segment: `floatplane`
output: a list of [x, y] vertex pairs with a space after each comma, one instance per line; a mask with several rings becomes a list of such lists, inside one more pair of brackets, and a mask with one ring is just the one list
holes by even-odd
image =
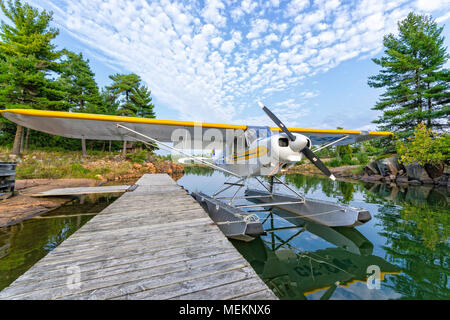
[[[161, 148], [184, 156], [183, 161], [189, 159], [222, 172], [229, 177], [218, 190], [210, 195], [199, 192], [190, 193], [205, 209], [223, 232], [229, 237], [249, 241], [264, 233], [264, 229], [257, 215], [244, 211], [256, 208], [278, 208], [326, 226], [333, 227], [343, 226], [352, 227], [362, 225], [371, 219], [370, 213], [366, 210], [340, 204], [307, 198], [276, 176], [305, 158], [312, 162], [324, 175], [335, 181], [335, 177], [319, 158], [315, 152], [334, 145], [348, 145], [391, 135], [391, 133], [353, 130], [338, 130], [287, 128], [273, 112], [259, 101], [261, 108], [276, 125], [277, 127], [237, 125], [184, 121], [176, 121], [91, 114], [21, 109], [0, 110], [3, 116], [19, 125], [38, 131], [70, 138], [100, 140], [139, 141], [147, 145], [156, 144]], [[196, 157], [190, 154], [188, 150], [203, 151], [213, 151], [214, 156], [210, 158]], [[263, 189], [248, 188], [250, 178], [256, 181]], [[286, 192], [276, 192], [274, 187], [280, 185]], [[235, 204], [239, 200], [251, 202], [251, 204]], [[225, 192], [232, 193], [228, 196], [222, 196]], [[245, 188], [243, 195], [238, 192]]]

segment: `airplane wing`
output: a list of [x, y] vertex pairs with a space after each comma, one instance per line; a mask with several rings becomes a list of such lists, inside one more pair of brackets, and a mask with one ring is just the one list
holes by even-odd
[[[202, 148], [213, 140], [210, 136], [216, 136], [220, 133], [224, 140], [232, 130], [247, 130], [247, 125], [238, 125], [185, 121], [178, 121], [142, 118], [116, 116], [80, 113], [48, 111], [25, 109], [8, 109], [0, 111], [4, 117], [15, 123], [31, 129], [69, 138], [100, 140], [120, 140], [135, 141], [141, 138], [132, 135], [126, 130], [118, 128], [117, 123], [161, 142], [188, 141], [193, 141], [195, 136], [203, 140]], [[314, 145], [319, 145], [332, 142], [345, 137], [336, 145], [345, 145], [380, 137], [392, 135], [388, 132], [365, 132], [361, 131], [289, 128], [291, 132], [299, 133], [309, 137]], [[270, 131], [278, 133], [281, 129], [271, 126]]]

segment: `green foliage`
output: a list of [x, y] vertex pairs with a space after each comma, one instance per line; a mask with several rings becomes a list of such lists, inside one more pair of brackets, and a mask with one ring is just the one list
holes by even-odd
[[49, 27], [52, 19], [52, 14], [45, 11], [40, 12], [27, 4], [22, 5], [19, 0], [7, 2], [0, 0], [0, 6], [4, 14], [10, 21], [11, 25], [2, 21], [0, 32], [1, 41], [0, 46], [0, 103], [7, 108], [15, 107], [30, 108], [57, 110], [67, 110], [67, 103], [63, 100], [64, 92], [58, 82], [53, 80], [50, 76], [59, 70], [61, 66], [58, 60], [62, 53], [56, 49], [52, 42], [58, 34], [58, 30]]
[[132, 101], [130, 97], [139, 87], [141, 79], [138, 75], [134, 74], [116, 74], [109, 77], [113, 82], [111, 86], [106, 87], [107, 91], [108, 90], [117, 98], [123, 94], [125, 99], [126, 100], [122, 101], [120, 109], [118, 110], [118, 114], [124, 116], [136, 116], [139, 109]]
[[353, 151], [351, 146], [347, 145], [338, 145], [336, 149], [336, 151], [338, 155], [341, 159], [344, 159], [344, 157], [350, 157], [350, 159], [351, 159]]
[[136, 115], [143, 118], [155, 118], [154, 107], [152, 103], [151, 92], [146, 86], [142, 85], [143, 86], [138, 87], [132, 95], [131, 100], [133, 103], [137, 108], [137, 110]]
[[334, 167], [338, 167], [342, 165], [342, 162], [338, 159], [332, 159], [330, 162], [326, 163], [326, 166], [334, 168]]
[[130, 153], [126, 154], [127, 159], [134, 163], [142, 163], [146, 161], [148, 156], [148, 152], [144, 150], [136, 153]]
[[94, 113], [99, 113], [100, 99], [99, 90], [94, 78], [94, 74], [91, 70], [88, 60], [84, 60], [82, 53], [78, 54], [73, 53], [67, 50], [63, 50], [64, 58], [61, 68], [61, 75], [59, 81], [64, 89], [66, 94], [65, 99], [70, 103], [72, 111]]
[[373, 109], [383, 111], [383, 115], [374, 122], [380, 125], [381, 129], [396, 132], [401, 139], [405, 138], [411, 135], [414, 128], [418, 123], [425, 121], [428, 127], [435, 129], [443, 129], [443, 124], [450, 114], [449, 97], [449, 85], [450, 73], [448, 69], [442, 68], [449, 58], [444, 45], [444, 38], [441, 34], [444, 27], [438, 27], [435, 21], [427, 16], [410, 13], [406, 19], [398, 23], [398, 36], [391, 34], [384, 37], [385, 56], [379, 59], [372, 60], [383, 68], [378, 75], [370, 77], [368, 83], [370, 87], [386, 89]]
[[433, 131], [421, 122], [416, 128], [414, 132], [414, 136], [409, 138], [407, 142], [404, 142], [400, 140], [397, 141], [397, 151], [401, 162], [405, 164], [417, 163], [421, 165], [430, 164], [438, 164], [444, 161], [450, 150], [450, 136], [447, 134], [443, 134], [439, 135]]
[[369, 157], [367, 153], [363, 152], [358, 152], [356, 155], [356, 156], [358, 160], [359, 164], [364, 165], [368, 163], [369, 163]]

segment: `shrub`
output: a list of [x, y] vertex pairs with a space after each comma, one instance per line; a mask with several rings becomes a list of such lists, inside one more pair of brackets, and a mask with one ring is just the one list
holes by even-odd
[[450, 136], [447, 134], [440, 135], [428, 129], [424, 123], [420, 123], [415, 129], [413, 137], [409, 137], [407, 142], [403, 142], [398, 139], [396, 146], [400, 161], [404, 164], [417, 163], [421, 165], [430, 164], [437, 164], [441, 163], [445, 160], [449, 150], [450, 150]]
[[347, 154], [344, 154], [342, 157], [342, 164], [347, 165], [351, 165], [352, 163], [352, 159], [351, 155]]
[[340, 164], [342, 164], [340, 160], [336, 159], [332, 159], [331, 161], [326, 164], [327, 166], [332, 167], [338, 167], [342, 165]]
[[141, 151], [135, 154], [133, 153], [126, 154], [126, 156], [131, 162], [136, 163], [142, 163], [146, 161], [147, 157], [147, 152], [145, 151]]
[[367, 154], [368, 153], [362, 152], [360, 152], [356, 154], [356, 156], [358, 160], [359, 164], [364, 165], [368, 163], [369, 162], [369, 158]]

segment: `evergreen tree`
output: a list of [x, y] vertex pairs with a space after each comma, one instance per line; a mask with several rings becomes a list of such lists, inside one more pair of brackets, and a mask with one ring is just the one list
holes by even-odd
[[121, 95], [125, 95], [125, 100], [118, 111], [118, 115], [129, 116], [136, 116], [138, 111], [138, 107], [131, 102], [131, 96], [138, 90], [141, 80], [139, 76], [135, 74], [116, 74], [109, 77], [113, 80], [113, 84], [105, 88], [110, 91], [117, 97]]
[[[78, 112], [99, 113], [98, 107], [100, 104], [99, 90], [94, 78], [94, 73], [91, 71], [88, 60], [84, 60], [82, 53], [76, 54], [67, 50], [63, 50], [65, 58], [63, 61], [61, 69], [61, 75], [59, 80], [66, 93], [66, 99], [71, 105], [71, 109]], [[81, 140], [82, 146], [82, 151], [83, 155], [86, 155], [86, 141], [83, 137]]]
[[110, 90], [104, 89], [103, 88], [100, 94], [100, 98], [99, 113], [103, 114], [112, 115], [117, 115], [120, 107], [120, 104], [118, 100], [117, 102], [117, 98]]
[[373, 109], [383, 111], [383, 115], [373, 122], [380, 125], [381, 129], [397, 132], [401, 138], [410, 136], [418, 123], [425, 122], [429, 128], [441, 130], [448, 126], [448, 117], [450, 113], [449, 70], [442, 67], [449, 57], [443, 44], [445, 39], [441, 34], [444, 27], [438, 27], [435, 21], [427, 16], [410, 13], [406, 19], [398, 23], [399, 36], [391, 34], [384, 37], [385, 56], [379, 59], [373, 59], [374, 62], [382, 67], [380, 73], [369, 78], [368, 86], [387, 89]]
[[[64, 93], [57, 82], [50, 78], [60, 69], [59, 59], [61, 54], [51, 42], [58, 34], [58, 30], [49, 27], [53, 15], [44, 11], [40, 12], [27, 4], [23, 4], [18, 0], [5, 2], [4, 0], [0, 0], [0, 7], [4, 14], [12, 23], [11, 26], [2, 21], [0, 28], [0, 54], [2, 58], [0, 62], [0, 104], [7, 108], [27, 108], [61, 110], [67, 110], [67, 104], [63, 101]], [[22, 126], [17, 126], [16, 135], [13, 150], [13, 154], [19, 155], [23, 131]]]
[[143, 118], [155, 118], [154, 107], [152, 103], [151, 92], [146, 86], [142, 85], [136, 90], [135, 90], [131, 96], [132, 103], [136, 106], [137, 110], [136, 115]]
[[84, 59], [82, 53], [76, 54], [67, 50], [63, 50], [65, 58], [62, 64], [60, 82], [64, 88], [67, 95], [66, 99], [70, 104], [73, 111], [79, 112], [100, 113], [98, 109], [101, 102], [98, 86], [94, 78], [95, 75], [92, 71], [89, 65], [89, 61]]

